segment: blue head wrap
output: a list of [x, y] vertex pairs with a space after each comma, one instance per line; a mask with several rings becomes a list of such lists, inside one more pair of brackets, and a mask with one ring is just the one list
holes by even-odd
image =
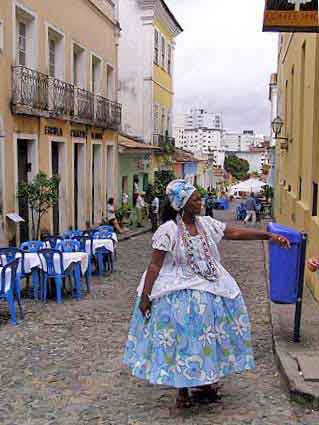
[[180, 211], [186, 204], [192, 195], [196, 190], [194, 186], [188, 183], [184, 180], [174, 180], [169, 183], [166, 189], [166, 193], [173, 209]]

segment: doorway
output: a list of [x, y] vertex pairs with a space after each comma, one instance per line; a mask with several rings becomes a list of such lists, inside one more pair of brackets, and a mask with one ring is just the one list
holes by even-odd
[[[52, 176], [59, 176], [60, 172], [60, 146], [59, 148], [60, 143], [58, 142], [52, 142], [51, 146], [52, 156], [51, 160], [52, 162]], [[60, 216], [59, 209], [60, 205], [59, 196], [60, 198], [59, 187], [58, 189], [58, 193], [57, 202], [53, 207], [53, 231], [54, 235], [58, 235], [60, 230]]]
[[74, 225], [75, 229], [82, 227], [84, 228], [85, 222], [85, 203], [84, 199], [86, 191], [85, 190], [85, 143], [74, 143], [73, 147], [74, 147], [73, 165], [74, 167]]
[[107, 201], [109, 197], [113, 197], [114, 193], [113, 179], [114, 177], [114, 147], [112, 146], [107, 146], [107, 189], [106, 193]]
[[[29, 161], [29, 151], [28, 146], [29, 144], [28, 140], [23, 140], [21, 139], [17, 141], [17, 144], [18, 182], [18, 186], [23, 183], [27, 183], [29, 180], [29, 174], [31, 171], [32, 164]], [[29, 209], [27, 199], [18, 197], [18, 208], [19, 214], [25, 221], [20, 223], [20, 242], [28, 241], [29, 237]]]
[[92, 151], [92, 215], [91, 220], [92, 218], [92, 224], [101, 222], [102, 218], [101, 191], [102, 193], [101, 186], [102, 182], [101, 181], [102, 159], [101, 151], [103, 147], [99, 144], [93, 144]]

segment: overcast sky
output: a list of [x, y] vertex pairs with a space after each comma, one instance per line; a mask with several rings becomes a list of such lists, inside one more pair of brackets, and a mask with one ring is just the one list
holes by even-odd
[[255, 129], [257, 133], [269, 134], [269, 123], [270, 117], [268, 97], [268, 86], [271, 73], [276, 71], [277, 35], [272, 33], [262, 33], [262, 23], [264, 0], [165, 0], [184, 29], [184, 33], [178, 36], [176, 49], [175, 88], [175, 112], [185, 112], [192, 107], [202, 107], [214, 112], [222, 112], [224, 119], [224, 127], [229, 130]]

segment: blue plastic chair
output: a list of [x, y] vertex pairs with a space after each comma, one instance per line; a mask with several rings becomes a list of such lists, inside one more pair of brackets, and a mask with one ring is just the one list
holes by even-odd
[[67, 230], [63, 233], [63, 237], [67, 239], [72, 239], [74, 237], [78, 237], [82, 236], [82, 233], [84, 233], [80, 230]]
[[[105, 248], [106, 247], [96, 248], [94, 255], [96, 258], [98, 273], [99, 274], [103, 274], [101, 273], [108, 271], [106, 270], [113, 272], [114, 270], [114, 266], [113, 253]], [[112, 237], [113, 236], [113, 232], [107, 231], [96, 231], [93, 235], [92, 239], [108, 239], [112, 240], [113, 245], [114, 243]]]
[[[62, 304], [62, 279], [68, 277], [74, 273], [75, 291], [75, 296], [78, 301], [81, 297], [81, 291], [80, 293], [81, 282], [78, 273], [77, 268], [75, 268], [70, 271], [65, 271], [63, 263], [63, 256], [61, 250], [47, 249], [43, 249], [39, 251], [39, 255], [42, 266], [42, 301], [46, 303], [47, 295], [48, 279], [53, 279], [55, 284], [56, 290], [56, 299], [58, 304]], [[56, 256], [58, 256], [58, 263], [59, 267], [56, 269], [54, 258], [55, 260]]]
[[[13, 325], [17, 325], [16, 311], [15, 306], [15, 291], [17, 275], [17, 270], [19, 266], [20, 260], [19, 258], [9, 262], [2, 267], [0, 275], [0, 299], [5, 299], [8, 304], [10, 315], [10, 320]], [[8, 270], [12, 270], [11, 271], [10, 287], [6, 291], [6, 277]], [[21, 301], [18, 297], [17, 300], [20, 312], [21, 319], [25, 318], [24, 317]]]
[[24, 251], [25, 252], [33, 253], [37, 253], [37, 252], [45, 247], [44, 242], [36, 240], [37, 241], [28, 241], [24, 242], [20, 245], [20, 249]]
[[58, 241], [56, 245], [56, 249], [60, 250], [63, 252], [79, 252], [80, 250], [80, 243], [78, 240], [74, 239], [64, 239], [59, 241]]
[[[19, 266], [17, 272], [17, 276], [15, 288], [15, 294], [21, 303], [21, 287], [20, 283], [22, 279], [26, 278], [27, 280], [32, 275], [25, 273], [24, 266], [24, 252], [16, 247], [7, 247], [5, 248], [0, 248], [0, 264], [3, 266], [16, 259], [20, 259]], [[37, 294], [38, 288], [34, 287], [35, 295]]]
[[49, 236], [44, 239], [44, 243], [48, 242], [50, 246], [50, 248], [55, 249], [56, 249], [57, 243], [63, 238], [60, 236]]
[[99, 226], [96, 230], [99, 231], [107, 231], [113, 233], [114, 233], [114, 227], [111, 225], [103, 225]]

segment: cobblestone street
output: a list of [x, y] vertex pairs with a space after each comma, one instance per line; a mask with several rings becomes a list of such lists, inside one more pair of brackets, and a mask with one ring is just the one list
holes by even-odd
[[285, 391], [280, 384], [280, 379], [273, 361], [270, 324], [266, 288], [263, 247], [261, 242], [248, 242], [244, 246], [242, 242], [222, 242], [224, 263], [238, 281], [245, 297], [252, 320], [253, 336], [257, 366], [257, 372], [226, 378], [222, 392], [224, 398], [220, 404], [196, 407], [184, 412], [174, 409], [175, 391], [164, 387], [154, 387], [133, 378], [121, 362], [123, 347], [125, 343], [137, 283], [149, 259], [151, 234], [146, 234], [121, 243], [119, 250], [118, 271], [111, 276], [94, 282], [91, 296], [80, 302], [66, 299], [60, 307], [52, 300], [46, 305], [26, 303], [26, 319], [17, 329], [8, 325], [5, 304], [1, 305], [0, 327], [1, 347], [0, 380], [0, 425], [82, 425], [87, 424], [106, 425], [169, 425], [174, 424], [197, 425], [229, 424], [238, 425], [319, 425], [319, 415], [290, 402]]

